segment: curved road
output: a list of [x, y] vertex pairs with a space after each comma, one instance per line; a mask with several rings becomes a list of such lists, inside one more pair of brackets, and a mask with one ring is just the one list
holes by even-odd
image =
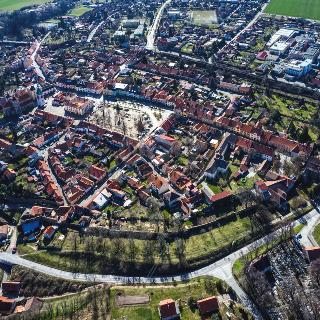
[[[0, 253], [0, 262], [7, 264], [18, 265], [32, 269], [35, 271], [43, 273], [68, 280], [87, 281], [92, 281], [117, 284], [138, 283], [166, 283], [174, 281], [183, 281], [201, 276], [207, 275], [214, 276], [223, 280], [233, 289], [246, 307], [254, 314], [256, 319], [261, 319], [261, 317], [255, 306], [251, 302], [249, 298], [246, 294], [240, 287], [232, 274], [232, 266], [237, 259], [251, 251], [255, 248], [269, 241], [273, 237], [280, 236], [281, 230], [278, 230], [250, 244], [220, 260], [207, 266], [191, 272], [171, 277], [131, 277], [111, 275], [73, 273], [60, 270], [39, 264], [9, 253], [3, 252]], [[301, 230], [302, 237], [301, 242], [304, 245], [310, 245], [307, 241], [305, 236], [309, 234], [320, 219], [320, 214], [317, 210], [313, 210], [304, 217], [308, 224]], [[300, 223], [296, 221], [292, 224], [295, 226]]]

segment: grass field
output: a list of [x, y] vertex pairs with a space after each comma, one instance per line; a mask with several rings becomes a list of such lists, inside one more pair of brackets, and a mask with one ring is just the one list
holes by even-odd
[[93, 9], [84, 6], [80, 6], [78, 7], [77, 7], [73, 9], [68, 13], [69, 15], [78, 17], [83, 15], [85, 13], [92, 10]]
[[289, 16], [306, 18], [316, 20], [320, 20], [320, 0], [271, 0], [269, 4], [265, 10], [266, 13], [282, 15]]
[[42, 4], [50, 1], [52, 0], [0, 0], [0, 11], [11, 11], [18, 10], [24, 7], [31, 5]]
[[318, 244], [320, 245], [320, 224], [318, 224], [315, 228], [313, 234], [314, 237]]

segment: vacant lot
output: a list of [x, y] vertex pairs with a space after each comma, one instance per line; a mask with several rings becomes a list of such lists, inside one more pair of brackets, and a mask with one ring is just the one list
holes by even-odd
[[317, 20], [320, 20], [320, 0], [271, 0], [265, 11], [267, 13], [282, 15], [288, 16], [299, 17]]
[[0, 11], [11, 11], [20, 9], [23, 7], [29, 6], [32, 5], [41, 4], [51, 1], [49, 0], [0, 0]]
[[192, 22], [197, 25], [208, 25], [212, 24], [217, 23], [217, 18], [216, 11], [212, 10], [207, 10], [209, 11], [203, 10], [205, 11], [199, 10], [195, 10], [197, 11], [191, 11], [190, 15], [191, 15]]

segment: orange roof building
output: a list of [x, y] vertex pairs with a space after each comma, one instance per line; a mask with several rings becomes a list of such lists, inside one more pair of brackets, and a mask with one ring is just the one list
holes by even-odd
[[159, 314], [161, 320], [169, 320], [180, 319], [180, 313], [179, 308], [176, 302], [172, 299], [168, 299], [160, 301], [158, 308]]
[[219, 310], [219, 306], [217, 297], [215, 296], [211, 296], [213, 297], [210, 297], [203, 299], [197, 301], [197, 305], [201, 316], [207, 316], [214, 312]]

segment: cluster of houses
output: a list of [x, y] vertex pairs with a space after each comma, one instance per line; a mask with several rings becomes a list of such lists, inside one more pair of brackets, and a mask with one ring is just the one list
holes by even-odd
[[42, 107], [44, 104], [44, 94], [41, 85], [37, 84], [38, 85], [32, 85], [28, 87], [19, 88], [8, 94], [4, 97], [0, 99], [0, 109], [4, 116], [17, 116], [26, 113], [36, 107]]
[[64, 195], [68, 203], [72, 204], [77, 203], [81, 199], [99, 184], [103, 183], [107, 175], [111, 160], [120, 162], [135, 148], [136, 141], [115, 132], [110, 131], [86, 122], [82, 122], [72, 128], [65, 138], [65, 141], [58, 144], [48, 150], [48, 163], [61, 188]]
[[[176, 320], [181, 319], [181, 313], [178, 301], [171, 299], [166, 299], [159, 302], [158, 309], [159, 315], [161, 320]], [[215, 313], [219, 312], [219, 299], [215, 296], [210, 297], [198, 300], [196, 303], [201, 319], [208, 319]]]
[[64, 203], [63, 197], [60, 189], [51, 171], [42, 150], [47, 148], [54, 143], [58, 141], [61, 136], [65, 133], [73, 122], [71, 119], [51, 114], [42, 110], [37, 110], [33, 116], [30, 125], [25, 127], [25, 135], [33, 132], [32, 137], [34, 140], [26, 145], [24, 152], [27, 157], [27, 162], [28, 182], [34, 182], [37, 186], [37, 193], [44, 192], [49, 199], [60, 205]]
[[[295, 177], [288, 177], [269, 171], [277, 153], [292, 157], [299, 157], [306, 162], [305, 177], [312, 176], [318, 169], [317, 158], [313, 162], [309, 159], [314, 146], [295, 141], [282, 134], [268, 130], [259, 122], [252, 124], [239, 114], [240, 104], [251, 105], [254, 99], [253, 88], [249, 84], [217, 76], [215, 72], [175, 59], [161, 56], [155, 53], [147, 53], [138, 45], [123, 45], [129, 39], [129, 44], [144, 37], [145, 28], [148, 18], [133, 19], [131, 15], [124, 20], [121, 13], [115, 13], [115, 17], [105, 21], [98, 30], [95, 49], [91, 49], [88, 33], [95, 25], [86, 20], [62, 19], [76, 33], [73, 47], [58, 39], [62, 31], [60, 26], [35, 58], [47, 80], [35, 80], [32, 55], [36, 47], [34, 42], [19, 68], [24, 68], [23, 89], [18, 89], [0, 99], [0, 108], [6, 116], [25, 113], [34, 107], [38, 107], [28, 120], [21, 117], [22, 128], [18, 128], [17, 143], [0, 138], [0, 149], [14, 153], [18, 145], [27, 158], [27, 179], [36, 185], [36, 194], [43, 193], [57, 206], [78, 204], [87, 197], [87, 207], [103, 212], [109, 205], [129, 208], [137, 202], [148, 207], [152, 198], [159, 202], [160, 206], [187, 219], [206, 206], [212, 214], [221, 203], [232, 202], [238, 193], [231, 188], [209, 188], [206, 181], [216, 185], [219, 180], [239, 182], [249, 179], [255, 180], [252, 188], [266, 202], [273, 202], [281, 209], [287, 208], [291, 193], [295, 187]], [[159, 27], [158, 48], [162, 41], [175, 38], [181, 44], [178, 50], [192, 42], [194, 55], [216, 35], [228, 41], [250, 20], [263, 1], [234, 1], [223, 3], [214, 1], [203, 8], [214, 12], [219, 5], [218, 17], [219, 27], [214, 30], [191, 21], [189, 9], [177, 0], [165, 13]], [[87, 115], [93, 111], [94, 99], [103, 95], [111, 99], [135, 99], [172, 110], [173, 114], [144, 141], [137, 141], [124, 135], [85, 121], [76, 122], [72, 117]], [[272, 19], [263, 17], [222, 50], [227, 59], [245, 49], [247, 39], [253, 47], [268, 28], [269, 38], [265, 52], [257, 52], [256, 60], [267, 61], [269, 56], [278, 56], [279, 60], [288, 62], [292, 71], [297, 66], [291, 61], [312, 60], [312, 64], [318, 64], [317, 37], [309, 28], [302, 31], [291, 24], [279, 22], [272, 29]], [[58, 116], [42, 110], [48, 95], [52, 96], [52, 106], [63, 106], [66, 114], [72, 118]], [[0, 162], [0, 179], [4, 181], [14, 180], [18, 174], [7, 162]], [[229, 94], [216, 93], [211, 89], [216, 87]], [[275, 52], [282, 47], [287, 48], [283, 53]], [[200, 3], [194, 2], [195, 12]], [[258, 35], [252, 35], [252, 30], [256, 30]], [[108, 27], [113, 31], [106, 35]], [[139, 8], [146, 5], [138, 3]], [[111, 177], [116, 170], [118, 174]], [[153, 1], [148, 8], [153, 7]]]
[[[251, 125], [243, 122], [235, 116], [237, 110], [234, 103], [228, 104], [221, 98], [215, 101], [210, 90], [206, 90], [184, 80], [169, 79], [153, 75], [155, 69], [152, 65], [140, 64], [136, 68], [146, 70], [141, 76], [140, 71], [136, 70], [125, 77], [123, 82], [116, 82], [110, 95], [115, 94], [120, 97], [135, 98], [145, 101], [150, 101], [160, 104], [165, 107], [173, 109], [175, 113], [184, 116], [212, 125], [217, 126], [227, 131], [231, 131], [244, 137], [261, 143], [270, 147], [265, 149], [261, 144], [255, 144], [256, 151], [261, 151], [270, 158], [272, 154], [271, 148], [275, 148], [277, 151], [286, 153], [292, 156], [300, 156], [307, 158], [311, 152], [310, 146], [293, 141], [274, 132], [264, 129], [261, 124]], [[219, 86], [224, 90], [233, 91], [247, 96], [251, 91], [251, 86], [244, 84], [237, 85], [224, 82], [220, 82]], [[143, 82], [139, 85], [133, 83], [129, 85], [128, 81], [132, 78], [139, 79]], [[248, 146], [249, 149], [253, 147]]]
[[2, 293], [0, 297], [0, 312], [1, 316], [5, 318], [11, 314], [18, 315], [22, 313], [32, 309], [36, 299], [34, 297], [26, 298], [20, 295], [21, 285], [22, 285], [20, 281], [2, 281], [1, 289]]
[[139, 61], [134, 64], [134, 68], [140, 70], [145, 71], [162, 76], [168, 76], [172, 78], [177, 79], [185, 80], [190, 82], [197, 83], [204, 85], [209, 85], [212, 80], [204, 68], [200, 70], [197, 68], [189, 65], [185, 66], [186, 65], [180, 65], [176, 62], [169, 60], [164, 60], [160, 56], [155, 60], [148, 59], [147, 55], [143, 61]]
[[[129, 208], [137, 201], [144, 206], [149, 206], [148, 199], [153, 198], [158, 202], [160, 208], [164, 208], [173, 214], [187, 220], [195, 213], [205, 208], [211, 214], [215, 214], [222, 204], [237, 202], [237, 190], [228, 189], [213, 192], [206, 184], [202, 185], [202, 181], [216, 182], [220, 179], [238, 181], [248, 178], [254, 178], [253, 188], [262, 201], [271, 202], [281, 209], [287, 209], [290, 198], [295, 187], [295, 178], [277, 174], [270, 170], [272, 165], [276, 149], [257, 138], [256, 133], [252, 130], [246, 133], [246, 138], [240, 131], [236, 132], [225, 131], [224, 127], [219, 126], [213, 127], [197, 121], [192, 121], [172, 114], [145, 142], [140, 144], [140, 151], [131, 155], [126, 160], [120, 174], [115, 178], [108, 180], [104, 189], [100, 190], [88, 205], [92, 209], [103, 211], [110, 206]], [[292, 156], [302, 155], [298, 152]]]
[[[111, 203], [118, 206], [130, 206], [134, 200], [138, 199], [142, 205], [147, 206], [149, 198], [155, 198], [172, 213], [181, 212], [185, 218], [189, 218], [191, 214], [191, 210], [200, 204], [203, 197], [202, 193], [193, 182], [191, 178], [187, 176], [181, 168], [169, 165], [170, 159], [181, 154], [182, 143], [176, 139], [165, 134], [164, 128], [168, 129], [174, 124], [174, 117], [171, 117], [165, 121], [154, 136], [149, 138], [145, 143], [141, 144], [139, 153], [135, 153], [124, 162], [124, 168], [118, 178], [109, 180], [105, 189], [100, 192], [90, 205], [94, 209], [102, 209], [107, 205]], [[129, 187], [136, 196], [133, 198], [128, 196], [126, 191]]]
[[158, 30], [157, 47], [162, 51], [169, 51], [202, 57], [207, 59], [227, 42], [252, 19], [259, 10], [264, 1], [248, 1], [244, 2], [238, 1], [212, 1], [206, 4], [194, 2], [190, 8], [184, 5], [184, 1], [175, 1], [167, 10], [163, 16]]
[[131, 45], [138, 45], [142, 46], [146, 44], [146, 39], [145, 35], [147, 30], [146, 28], [145, 19], [123, 19], [118, 29], [114, 32], [112, 36], [112, 40], [116, 43], [122, 48], [127, 48]]
[[59, 230], [65, 230], [72, 224], [81, 228], [88, 226], [92, 217], [92, 212], [87, 208], [76, 205], [66, 205], [54, 208], [39, 206], [34, 206], [27, 210], [23, 213], [19, 222], [18, 229], [21, 238], [24, 242], [41, 240], [47, 241], [51, 241]]
[[319, 86], [320, 44], [320, 39], [316, 30], [320, 29], [318, 24], [306, 20], [302, 21], [288, 17], [285, 21], [266, 16], [262, 16], [252, 26], [239, 35], [235, 40], [231, 42], [219, 53], [221, 58], [226, 62], [236, 64], [241, 67], [253, 70], [261, 74], [265, 74], [269, 73], [273, 76], [284, 81], [296, 81], [303, 82], [310, 87]]

